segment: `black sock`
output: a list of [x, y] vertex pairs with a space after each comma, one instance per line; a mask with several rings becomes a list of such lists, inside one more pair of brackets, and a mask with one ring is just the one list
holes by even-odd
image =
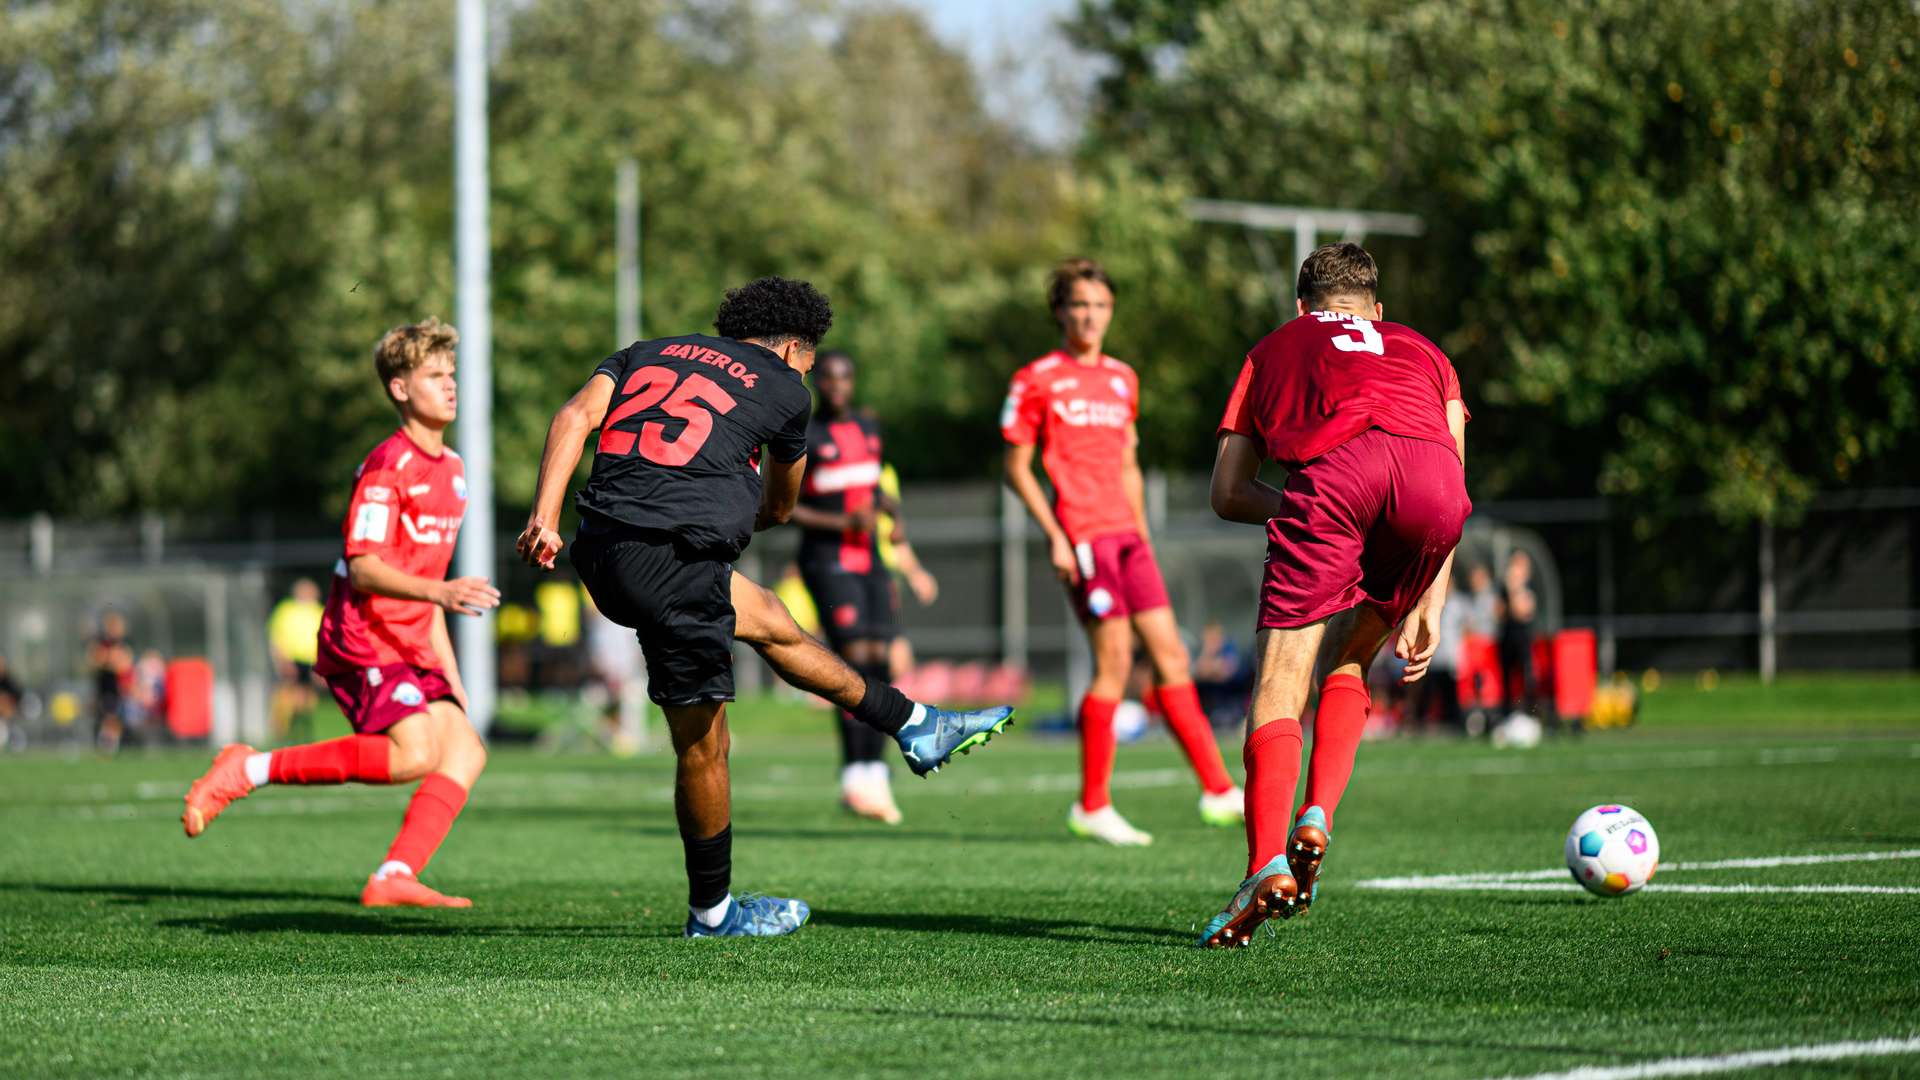
[[704, 910], [718, 905], [729, 893], [730, 879], [731, 825], [710, 838], [700, 839], [682, 833], [686, 869], [689, 885], [689, 905]]
[[872, 741], [871, 737], [878, 734], [846, 711], [840, 710], [836, 714], [842, 752], [843, 765], [849, 765], [872, 759], [867, 749]]
[[852, 715], [863, 724], [889, 736], [897, 734], [911, 717], [914, 703], [883, 679], [862, 671], [866, 676], [865, 696], [859, 704], [851, 710]]
[[[857, 760], [869, 762], [883, 762], [894, 749], [894, 743], [890, 733], [862, 725], [857, 728], [860, 738], [856, 744]], [[892, 689], [890, 682], [891, 666], [885, 659], [856, 666], [856, 670], [866, 677], [870, 687], [876, 683]], [[908, 700], [908, 711], [910, 716], [912, 702]]]

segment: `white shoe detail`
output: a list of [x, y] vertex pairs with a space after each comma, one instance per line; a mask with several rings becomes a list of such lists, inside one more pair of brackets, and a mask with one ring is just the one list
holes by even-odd
[[1245, 797], [1243, 789], [1237, 786], [1218, 794], [1202, 794], [1199, 800], [1199, 812], [1203, 818], [1210, 821], [1217, 818], [1230, 817], [1236, 820], [1244, 820], [1245, 812]]
[[1152, 835], [1138, 829], [1124, 819], [1111, 804], [1089, 814], [1076, 801], [1071, 808], [1068, 821], [1070, 831], [1085, 838], [1096, 839], [1115, 846], [1134, 847], [1149, 846], [1153, 841]]

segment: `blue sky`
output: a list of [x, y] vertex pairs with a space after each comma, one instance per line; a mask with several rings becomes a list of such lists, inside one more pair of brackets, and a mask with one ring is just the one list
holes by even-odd
[[[904, 0], [909, 5], [927, 13], [937, 33], [948, 42], [966, 51], [982, 74], [990, 108], [1003, 119], [1011, 121], [1044, 141], [1059, 142], [1072, 136], [1079, 105], [1076, 99], [1090, 83], [1091, 75], [1068, 54], [1054, 24], [1077, 8], [1077, 0]], [[1006, 77], [1010, 69], [1020, 73], [1016, 79]]]

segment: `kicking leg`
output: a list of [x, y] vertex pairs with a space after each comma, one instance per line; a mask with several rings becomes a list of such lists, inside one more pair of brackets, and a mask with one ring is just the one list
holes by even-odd
[[684, 931], [686, 937], [723, 936], [771, 936], [797, 931], [811, 913], [803, 901], [766, 897], [747, 897], [736, 900], [730, 893], [731, 857], [729, 741], [724, 702], [664, 707], [676, 759], [674, 799], [676, 819], [682, 839], [688, 883], [689, 916]]
[[863, 724], [895, 738], [914, 773], [924, 776], [938, 770], [956, 752], [966, 752], [1003, 730], [1010, 721], [1013, 709], [1005, 706], [974, 712], [952, 712], [912, 702], [886, 681], [859, 673], [815, 638], [802, 632], [777, 595], [736, 572], [731, 575], [731, 596], [735, 617], [734, 637], [751, 645], [785, 682], [838, 704]]

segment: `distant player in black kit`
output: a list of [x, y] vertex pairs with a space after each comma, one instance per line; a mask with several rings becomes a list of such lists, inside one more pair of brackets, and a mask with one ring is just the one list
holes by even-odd
[[[804, 531], [797, 559], [804, 582], [820, 614], [822, 627], [835, 652], [865, 676], [884, 681], [890, 676], [889, 648], [898, 631], [893, 582], [879, 554], [877, 518], [882, 513], [898, 518], [899, 507], [880, 491], [882, 464], [880, 430], [873, 417], [852, 407], [856, 366], [849, 355], [837, 351], [821, 354], [811, 376], [820, 401], [807, 428], [808, 465], [792, 521]], [[886, 760], [884, 735], [843, 710], [838, 716], [842, 748], [841, 803], [854, 814], [894, 825], [902, 819], [892, 794]]]
[[800, 900], [732, 895], [728, 749], [725, 703], [734, 699], [731, 640], [749, 643], [787, 682], [835, 702], [862, 723], [891, 735], [915, 773], [923, 776], [1005, 728], [1010, 707], [958, 714], [911, 702], [885, 681], [864, 676], [800, 630], [776, 595], [733, 571], [732, 564], [756, 532], [789, 519], [805, 472], [811, 398], [802, 380], [832, 319], [828, 300], [806, 283], [765, 277], [727, 293], [715, 319], [718, 336], [695, 335], [638, 342], [608, 358], [552, 420], [540, 465], [534, 506], [516, 549], [529, 564], [551, 570], [564, 543], [556, 531], [566, 490], [589, 432], [600, 432], [589, 480], [575, 501], [582, 518], [570, 558], [598, 608], [611, 619], [636, 630], [648, 664], [650, 697], [664, 709], [677, 758], [675, 804], [689, 879], [688, 937], [790, 934], [805, 922], [810, 910]]

